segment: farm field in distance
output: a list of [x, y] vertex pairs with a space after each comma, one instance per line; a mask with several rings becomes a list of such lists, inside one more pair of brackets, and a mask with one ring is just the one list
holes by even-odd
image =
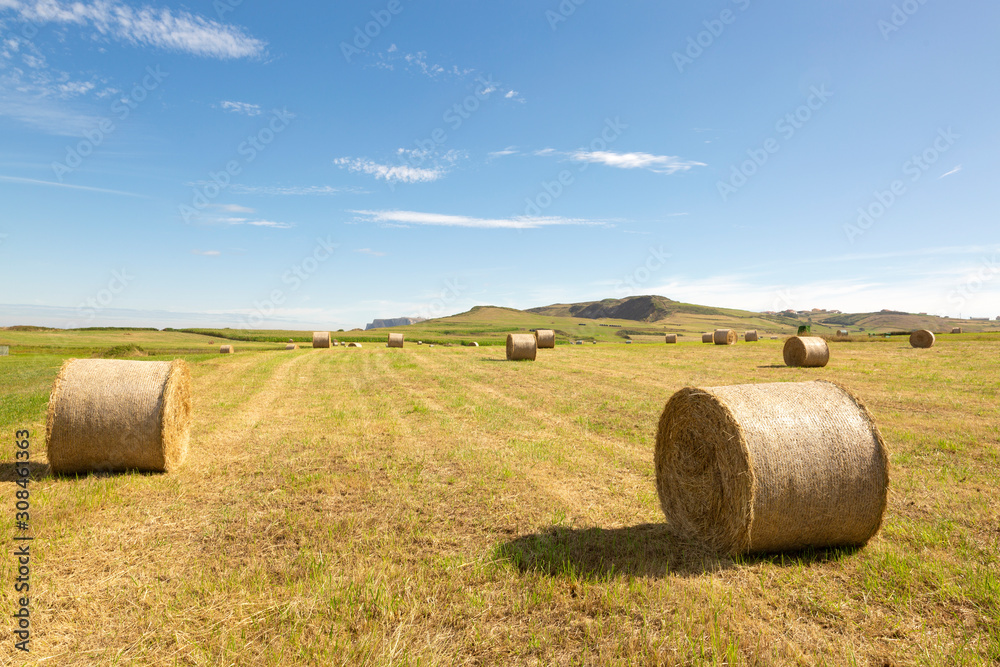
[[[1000, 661], [1000, 340], [995, 334], [940, 335], [933, 349], [915, 350], [902, 338], [831, 343], [831, 362], [823, 369], [785, 368], [779, 340], [705, 346], [693, 335], [680, 344], [622, 344], [612, 328], [594, 326], [602, 344], [539, 350], [537, 362], [507, 363], [500, 347], [417, 347], [411, 327], [361, 332], [381, 342], [361, 348], [283, 350], [273, 341], [236, 342], [236, 355], [217, 355], [223, 337], [172, 331], [0, 331], [12, 354], [0, 360], [0, 480], [6, 544], [14, 544], [14, 430], [30, 428], [36, 478], [32, 483], [32, 652], [27, 664], [279, 665], [308, 664], [992, 665]], [[864, 548], [721, 559], [671, 536], [658, 503], [652, 460], [657, 422], [666, 400], [681, 387], [810, 380], [834, 380], [853, 390], [870, 409], [891, 451], [889, 504], [881, 532]], [[134, 343], [157, 360], [184, 357], [191, 366], [194, 416], [188, 459], [177, 473], [52, 478], [44, 467], [45, 402], [61, 362]], [[502, 331], [473, 332], [431, 323], [421, 331], [470, 340], [500, 339]], [[13, 582], [16, 567], [10, 551], [0, 559], [0, 580]], [[384, 348], [387, 331], [405, 331], [405, 349]], [[0, 664], [21, 664], [9, 640], [3, 641]], [[16, 606], [13, 586], [4, 586], [0, 599], [5, 615]], [[522, 323], [486, 318], [479, 326], [516, 330]], [[275, 332], [304, 342], [311, 332]]]

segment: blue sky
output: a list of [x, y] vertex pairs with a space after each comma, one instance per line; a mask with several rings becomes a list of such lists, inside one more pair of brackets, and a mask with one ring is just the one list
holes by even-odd
[[111, 324], [350, 328], [380, 317], [448, 315], [481, 303], [517, 307], [653, 293], [684, 301], [754, 310], [817, 307], [861, 312], [886, 308], [964, 317], [1000, 315], [1000, 236], [997, 231], [1000, 43], [995, 39], [1000, 6], [986, 2], [848, 0], [836, 3], [765, 3], [754, 0], [673, 3], [576, 1], [526, 3], [436, 2], [269, 3], [229, 0], [193, 4], [0, 0], [0, 305], [0, 325], [94, 326]]

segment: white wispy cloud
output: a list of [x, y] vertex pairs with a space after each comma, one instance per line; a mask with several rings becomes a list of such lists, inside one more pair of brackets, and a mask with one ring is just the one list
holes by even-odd
[[466, 216], [395, 210], [350, 210], [364, 221], [387, 224], [404, 225], [417, 225], [493, 229], [531, 229], [549, 226], [574, 225], [605, 225], [605, 221], [557, 217], [559, 216], [518, 216], [506, 218], [481, 218]]
[[235, 184], [228, 189], [235, 194], [287, 196], [306, 196], [310, 195], [329, 196], [344, 194], [366, 194], [366, 190], [357, 187], [309, 186], [254, 186]]
[[587, 151], [579, 150], [569, 153], [569, 157], [576, 161], [600, 164], [616, 168], [629, 169], [646, 169], [656, 173], [671, 174], [681, 171], [686, 171], [696, 166], [708, 166], [704, 163], [684, 160], [676, 156], [657, 155], [641, 152], [619, 153], [608, 151]]
[[509, 146], [504, 149], [497, 151], [489, 152], [488, 157], [492, 159], [495, 158], [518, 154], [519, 152], [516, 146]]
[[416, 167], [404, 164], [400, 165], [384, 164], [362, 158], [341, 157], [334, 160], [335, 164], [352, 172], [368, 174], [391, 183], [396, 182], [409, 183], [430, 182], [438, 180], [446, 174], [444, 167], [436, 166], [430, 168]]
[[247, 103], [235, 101], [221, 101], [220, 104], [221, 108], [225, 111], [250, 116], [256, 116], [261, 115], [262, 111], [260, 106], [256, 104]]
[[195, 15], [183, 10], [173, 11], [169, 8], [158, 8], [147, 5], [136, 7], [113, 0], [98, 0], [94, 2], [60, 2], [56, 0], [3, 0], [0, 4], [0, 13], [15, 13], [18, 19], [36, 24], [56, 23], [86, 27], [103, 36], [138, 46], [147, 46], [204, 57], [227, 59], [258, 57], [264, 54], [266, 43], [249, 35], [240, 28]]
[[957, 165], [957, 166], [938, 177], [943, 178], [952, 175], [961, 171], [962, 169], [962, 165]]
[[217, 207], [227, 212], [236, 213], [253, 213], [254, 209], [247, 207], [239, 205], [233, 204], [219, 204]]
[[386, 252], [375, 251], [369, 248], [361, 248], [359, 249], [355, 249], [354, 252], [368, 255], [378, 257], [386, 256]]
[[69, 184], [50, 181], [10, 176], [0, 175], [0, 181], [64, 188], [78, 190], [120, 195], [134, 197], [145, 197], [145, 195], [111, 189]]
[[204, 251], [200, 250], [191, 250], [192, 254], [206, 256], [217, 256], [221, 255], [221, 252], [217, 250], [208, 250]]

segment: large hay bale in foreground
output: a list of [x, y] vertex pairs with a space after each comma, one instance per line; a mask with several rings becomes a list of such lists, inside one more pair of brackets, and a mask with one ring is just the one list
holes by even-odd
[[744, 340], [747, 342], [759, 342], [759, 336], [757, 330], [747, 330], [744, 335]]
[[46, 425], [47, 454], [52, 470], [57, 473], [109, 472], [130, 470], [153, 471], [172, 471], [182, 463], [187, 453], [191, 420], [190, 375], [187, 364], [182, 360], [166, 362], [90, 359], [70, 359], [63, 364], [51, 390]]
[[234, 354], [235, 350], [233, 345], [221, 345], [219, 352], [222, 354]]
[[783, 349], [783, 358], [786, 365], [792, 367], [825, 367], [830, 359], [829, 346], [824, 338], [813, 336], [795, 336], [786, 340]]
[[506, 357], [508, 361], [527, 360], [535, 360], [537, 352], [536, 340], [534, 334], [508, 334], [506, 342]]
[[908, 340], [913, 348], [931, 348], [935, 342], [935, 335], [930, 330], [917, 330], [912, 332]]
[[951, 333], [954, 334], [962, 334], [964, 330], [960, 327], [956, 327], [952, 329]]
[[537, 329], [534, 334], [536, 339], [537, 348], [542, 349], [554, 349], [555, 343], [555, 334], [554, 330], [544, 329]]
[[665, 334], [665, 343], [668, 344], [676, 344], [677, 342], [677, 334]]
[[391, 348], [402, 348], [404, 345], [404, 334], [398, 333], [389, 333], [388, 336], [387, 346]]
[[819, 547], [863, 545], [878, 531], [885, 511], [889, 478], [887, 448], [869, 412], [850, 391], [834, 383], [815, 381], [681, 389], [668, 400], [659, 422], [654, 460], [660, 504], [673, 532], [723, 553], [767, 552]]
[[710, 332], [706, 333], [702, 333], [702, 342], [705, 343], [712, 343], [714, 339], [714, 334]]
[[312, 343], [312, 348], [331, 348], [331, 337], [329, 332], [313, 332]]
[[713, 335], [713, 340], [716, 345], [734, 345], [738, 340], [738, 335], [733, 329], [717, 329]]

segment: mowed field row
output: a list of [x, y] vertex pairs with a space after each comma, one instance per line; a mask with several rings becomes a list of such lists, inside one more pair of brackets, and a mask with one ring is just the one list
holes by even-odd
[[[54, 478], [43, 475], [33, 484], [32, 653], [26, 664], [280, 665], [284, 664], [991, 664], [1000, 659], [1000, 465], [1000, 345], [985, 341], [953, 342], [918, 351], [903, 343], [837, 343], [824, 369], [792, 369], [782, 366], [780, 340], [731, 346], [566, 346], [539, 352], [538, 362], [507, 363], [499, 348], [310, 349], [192, 358], [194, 421], [188, 460], [176, 474]], [[680, 387], [829, 378], [849, 386], [869, 406], [892, 452], [890, 501], [883, 530], [866, 548], [727, 559], [672, 538], [658, 506], [652, 462], [657, 420], [666, 400]], [[44, 462], [44, 400], [61, 359], [25, 356], [1, 359], [5, 430], [31, 428], [35, 461]], [[13, 443], [4, 438], [1, 505], [8, 536], [14, 535]], [[0, 558], [1, 581], [12, 582], [16, 571], [10, 555]], [[5, 639], [0, 655], [9, 665], [22, 662]], [[5, 582], [0, 604], [14, 610], [13, 586]]]

